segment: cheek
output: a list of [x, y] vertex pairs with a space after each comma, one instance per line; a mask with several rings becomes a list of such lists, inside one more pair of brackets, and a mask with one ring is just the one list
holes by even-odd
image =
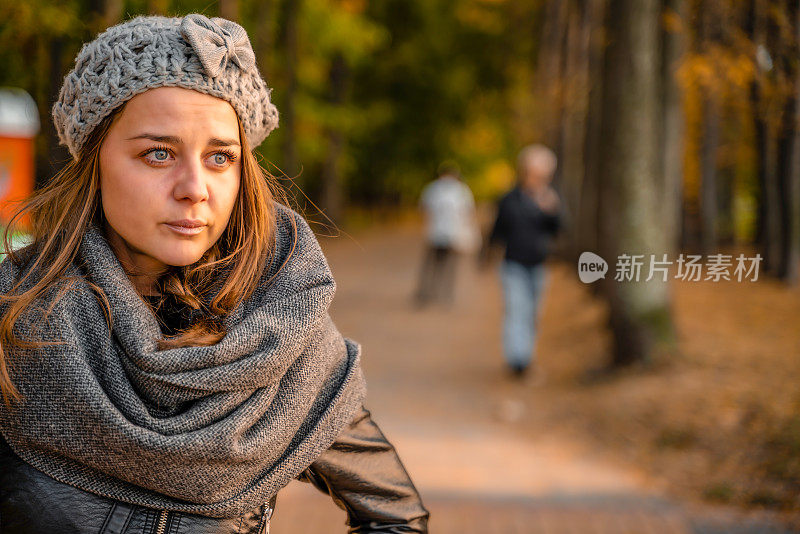
[[151, 196], [151, 190], [143, 184], [131, 167], [124, 159], [117, 159], [113, 165], [107, 165], [101, 158], [100, 173], [100, 188], [102, 209], [106, 218], [119, 233], [125, 233], [126, 229], [135, 229], [140, 226], [139, 221], [145, 217], [153, 207], [153, 200]]
[[218, 200], [217, 205], [217, 217], [227, 220], [232, 211], [239, 194], [239, 190], [241, 186], [241, 171], [237, 169], [229, 179], [219, 184], [215, 194]]

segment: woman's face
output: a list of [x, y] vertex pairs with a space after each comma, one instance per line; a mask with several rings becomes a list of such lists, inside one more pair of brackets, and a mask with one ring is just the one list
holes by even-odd
[[184, 88], [163, 87], [149, 90], [132, 98], [111, 126], [100, 150], [100, 190], [107, 231], [113, 249], [125, 267], [145, 275], [159, 273], [169, 266], [184, 266], [196, 262], [219, 239], [226, 227], [239, 191], [241, 172], [241, 147], [236, 113], [227, 101]]

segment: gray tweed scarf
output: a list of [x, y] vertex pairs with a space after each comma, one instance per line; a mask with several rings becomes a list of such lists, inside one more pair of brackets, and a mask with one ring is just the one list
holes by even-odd
[[[331, 445], [341, 430], [351, 422], [365, 395], [359, 347], [339, 334], [327, 313], [336, 285], [314, 235], [302, 218], [279, 206], [275, 255], [256, 293], [225, 318], [227, 335], [214, 346], [157, 350], [156, 341], [161, 334], [157, 319], [136, 292], [101, 232], [93, 227], [87, 231], [70, 274], [80, 276], [77, 288], [67, 293], [43, 320], [43, 311], [28, 313], [18, 324], [20, 334], [62, 343], [14, 354], [10, 361], [12, 378], [25, 399], [7, 408], [0, 399], [0, 430], [20, 458], [57, 480], [103, 496], [144, 506], [218, 517], [235, 517], [265, 502], [300, 473]], [[20, 272], [9, 260], [0, 263], [0, 291], [7, 293]], [[111, 303], [113, 327], [109, 330], [104, 313], [86, 280], [100, 286]]]

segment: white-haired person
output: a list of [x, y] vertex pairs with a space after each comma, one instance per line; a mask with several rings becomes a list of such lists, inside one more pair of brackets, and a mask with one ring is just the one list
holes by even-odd
[[517, 162], [517, 182], [514, 188], [500, 199], [496, 219], [489, 238], [489, 243], [504, 243], [505, 253], [501, 268], [501, 277], [504, 297], [503, 344], [504, 357], [512, 373], [516, 376], [523, 376], [530, 370], [537, 371], [535, 352], [538, 316], [547, 275], [545, 263], [552, 239], [558, 231], [561, 223], [559, 197], [551, 184], [557, 165], [557, 159], [553, 151], [542, 145], [537, 144], [524, 147], [519, 154]]

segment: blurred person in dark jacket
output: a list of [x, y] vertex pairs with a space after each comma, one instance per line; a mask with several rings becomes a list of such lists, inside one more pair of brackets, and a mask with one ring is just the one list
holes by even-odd
[[551, 183], [557, 164], [557, 158], [549, 148], [538, 144], [524, 147], [519, 154], [517, 162], [517, 185], [500, 199], [496, 219], [488, 240], [488, 244], [499, 243], [505, 244], [505, 253], [501, 268], [501, 277], [504, 297], [503, 348], [505, 359], [514, 376], [522, 376], [530, 369], [536, 370], [535, 346], [537, 334], [537, 320], [547, 276], [545, 263], [551, 242], [561, 224], [561, 202]]

